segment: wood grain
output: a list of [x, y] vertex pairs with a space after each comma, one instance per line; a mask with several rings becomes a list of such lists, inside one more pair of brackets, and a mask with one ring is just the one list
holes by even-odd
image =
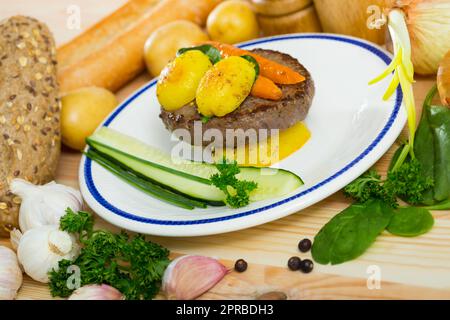
[[362, 38], [381, 44], [385, 43], [385, 27], [378, 29], [368, 29], [367, 22], [369, 18], [373, 13], [368, 12], [368, 8], [373, 5], [385, 8], [395, 1], [393, 0], [314, 0], [315, 6], [324, 31], [325, 32], [345, 34]]
[[[289, 299], [450, 299], [450, 211], [434, 212], [436, 224], [431, 232], [423, 236], [414, 239], [395, 237], [384, 232], [374, 245], [360, 259], [337, 266], [324, 266], [316, 265], [313, 273], [306, 275], [299, 272], [291, 272], [286, 267], [287, 260], [295, 254], [307, 259], [310, 254], [299, 254], [296, 243], [304, 237], [313, 238], [322, 225], [349, 204], [340, 191], [326, 200], [288, 217], [250, 229], [220, 235], [194, 238], [171, 238], [151, 237], [151, 239], [168, 247], [175, 254], [202, 254], [218, 257], [231, 269], [235, 259], [244, 258], [249, 262], [249, 268], [245, 273], [239, 274], [231, 272], [215, 287], [200, 299], [251, 299], [270, 291], [281, 291], [286, 293]], [[78, 167], [81, 154], [64, 149], [57, 173], [58, 182], [78, 187]], [[19, 299], [47, 299], [51, 298], [46, 285], [40, 284], [26, 277], [19, 293]], [[41, 12], [40, 18], [46, 20], [51, 25], [58, 24], [65, 12], [43, 14], [39, 9], [54, 0], [38, 0], [39, 5], [29, 5], [27, 13]], [[434, 83], [434, 78], [416, 78], [415, 91], [418, 111], [427, 92]], [[381, 289], [370, 290], [367, 285], [368, 277], [367, 266], [378, 266], [381, 273]], [[118, 92], [118, 98], [122, 100], [150, 79], [145, 75], [141, 75], [132, 83]], [[375, 165], [380, 171], [385, 172], [396, 145]], [[97, 218], [97, 227], [116, 230], [118, 229]], [[58, 0], [67, 3], [88, 3], [84, 0]], [[8, 246], [8, 240], [0, 240], [0, 244]]]

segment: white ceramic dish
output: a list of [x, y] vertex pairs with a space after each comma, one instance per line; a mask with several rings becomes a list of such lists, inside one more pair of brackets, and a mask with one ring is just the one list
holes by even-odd
[[[288, 53], [296, 58], [309, 69], [315, 82], [316, 94], [309, 115], [305, 121], [313, 136], [304, 147], [280, 163], [279, 167], [295, 172], [303, 178], [305, 185], [291, 194], [282, 198], [253, 203], [247, 207], [236, 210], [225, 207], [189, 210], [181, 209], [155, 199], [126, 184], [96, 164], [83, 157], [79, 171], [80, 187], [87, 204], [102, 217], [114, 225], [140, 233], [164, 236], [196, 236], [228, 232], [258, 225], [283, 217], [303, 209], [329, 196], [345, 186], [369, 168], [388, 150], [400, 133], [406, 122], [406, 114], [402, 105], [402, 96], [400, 90], [388, 102], [382, 102], [382, 97], [390, 78], [374, 86], [368, 86], [368, 81], [383, 71], [391, 60], [391, 55], [380, 47], [360, 39], [326, 34], [300, 34], [260, 39], [246, 43], [241, 47], [272, 49]], [[113, 128], [169, 152], [175, 143], [159, 118], [159, 106], [155, 94], [155, 79], [131, 96], [108, 117], [103, 125]]]

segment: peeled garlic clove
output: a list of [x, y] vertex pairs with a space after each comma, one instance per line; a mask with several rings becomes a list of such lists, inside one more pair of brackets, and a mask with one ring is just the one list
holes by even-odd
[[227, 268], [215, 259], [203, 256], [187, 255], [173, 260], [167, 268], [164, 274], [162, 284], [162, 289], [165, 293], [168, 299], [185, 300], [189, 300], [194, 299], [206, 292], [219, 282], [224, 277], [228, 271]]
[[53, 269], [57, 270], [59, 261], [63, 259], [73, 260], [78, 256], [80, 248], [76, 241], [74, 236], [64, 231], [61, 231], [57, 225], [45, 226], [39, 227], [29, 230], [23, 234], [18, 247], [17, 253], [19, 261], [22, 265], [25, 272], [32, 278], [37, 281], [45, 283], [49, 282], [48, 273]]
[[16, 254], [10, 249], [4, 246], [0, 246], [0, 300], [11, 300], [15, 298], [17, 294], [18, 289], [21, 287], [23, 278], [22, 276], [22, 272], [19, 266]]
[[123, 300], [124, 298], [121, 292], [114, 288], [108, 285], [103, 284], [101, 285], [87, 285], [79, 288], [72, 293], [68, 300]]
[[70, 187], [52, 182], [45, 185], [35, 185], [22, 179], [13, 179], [10, 186], [11, 192], [21, 197], [22, 200], [19, 215], [19, 223], [21, 231], [25, 232], [30, 229], [46, 225], [54, 225], [59, 224], [60, 217], [64, 215], [67, 208], [71, 208], [75, 212], [82, 209], [82, 198], [80, 192]]

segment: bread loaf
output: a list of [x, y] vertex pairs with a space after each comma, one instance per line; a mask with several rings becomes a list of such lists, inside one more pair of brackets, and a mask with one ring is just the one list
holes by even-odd
[[[141, 13], [136, 20], [125, 28], [118, 28], [116, 35], [106, 42], [102, 39], [104, 34], [95, 32], [95, 30], [88, 31], [82, 42], [90, 44], [84, 46], [82, 52], [78, 52], [76, 46], [69, 44], [62, 47], [59, 51], [60, 64], [65, 66], [59, 69], [58, 76], [62, 93], [88, 86], [96, 86], [106, 88], [112, 91], [117, 90], [145, 69], [144, 56], [144, 44], [150, 34], [160, 26], [176, 20], [188, 20], [200, 25], [204, 24], [208, 15], [221, 0], [163, 0], [152, 9]], [[114, 21], [120, 21], [121, 13], [107, 18], [101, 25], [115, 25]], [[74, 54], [69, 54], [68, 51], [74, 51]], [[96, 44], [101, 40], [101, 45]]]
[[56, 52], [53, 38], [46, 26], [34, 19], [21, 16], [16, 16], [0, 22], [0, 235], [6, 236], [12, 228], [17, 227], [20, 199], [9, 192], [9, 182], [15, 178], [22, 178], [36, 184], [45, 183], [53, 179], [60, 152], [60, 104], [58, 96], [58, 85], [56, 79]]

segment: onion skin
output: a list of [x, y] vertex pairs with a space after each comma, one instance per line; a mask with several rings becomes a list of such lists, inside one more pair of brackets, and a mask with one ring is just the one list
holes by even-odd
[[412, 45], [412, 60], [415, 68], [415, 72], [422, 75], [435, 75], [438, 69], [439, 64], [446, 53], [450, 48], [450, 10], [450, 4], [449, 0], [397, 0], [396, 7], [401, 9], [405, 14]]
[[444, 58], [441, 63], [438, 71], [437, 78], [437, 82], [438, 88], [442, 103], [447, 106], [450, 106], [450, 50], [449, 50]]

